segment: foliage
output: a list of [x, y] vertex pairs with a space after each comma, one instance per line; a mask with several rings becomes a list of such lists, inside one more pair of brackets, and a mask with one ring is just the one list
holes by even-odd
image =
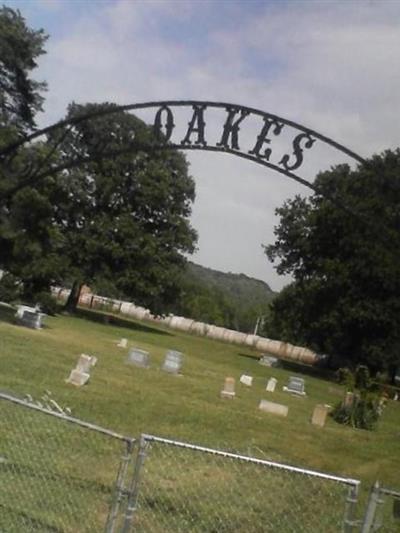
[[0, 122], [2, 126], [2, 132], [0, 136], [0, 146], [8, 140], [5, 136], [5, 126], [9, 129], [7, 133], [25, 133], [35, 127], [35, 113], [42, 109], [43, 98], [40, 93], [45, 89], [46, 84], [35, 80], [30, 77], [30, 73], [37, 65], [37, 58], [44, 53], [44, 44], [47, 38], [43, 30], [34, 30], [27, 27], [24, 19], [19, 12], [4, 6], [0, 8]]
[[280, 224], [275, 230], [276, 242], [266, 247], [266, 252], [270, 260], [277, 261], [277, 271], [282, 274], [291, 274], [295, 281], [284, 289], [272, 304], [270, 326], [276, 336], [284, 340], [307, 345], [321, 353], [326, 353], [354, 367], [358, 364], [366, 364], [373, 372], [386, 369], [393, 375], [400, 360], [400, 263], [399, 259], [400, 201], [400, 150], [395, 150], [375, 156], [353, 171], [344, 164], [318, 175], [314, 184], [319, 191], [306, 200], [298, 197], [286, 202], [277, 212], [280, 217]]
[[52, 316], [56, 315], [58, 309], [58, 305], [56, 300], [50, 292], [46, 292], [46, 291], [35, 294], [35, 303], [40, 306], [41, 311], [47, 314]]
[[378, 398], [372, 394], [365, 394], [362, 396], [355, 396], [352, 405], [347, 406], [340, 404], [337, 405], [332, 413], [333, 419], [338, 423], [360, 429], [371, 430], [375, 429], [381, 413], [382, 413]]
[[[127, 113], [117, 113], [84, 121], [74, 125], [59, 142], [60, 162], [67, 164], [73, 158], [89, 158], [75, 168], [65, 169], [58, 178], [58, 200], [54, 208], [54, 219], [63, 239], [63, 254], [69, 262], [69, 277], [94, 288], [108, 286], [110, 290], [149, 308], [154, 312], [164, 312], [179, 293], [178, 278], [185, 262], [184, 253], [192, 253], [197, 235], [188, 222], [194, 197], [194, 181], [188, 174], [188, 166], [184, 157], [176, 151], [152, 150], [153, 131], [136, 117]], [[82, 106], [71, 104], [68, 114], [69, 118], [92, 112], [111, 109], [113, 104], [89, 104]], [[104, 157], [104, 153], [118, 155]]]
[[182, 277], [182, 292], [180, 300], [173, 310], [175, 314], [180, 315], [200, 321], [249, 333], [253, 333], [258, 317], [266, 315], [269, 301], [273, 298], [274, 294], [267, 284], [261, 281], [242, 274], [224, 273], [189, 262]]
[[9, 303], [17, 301], [20, 297], [21, 293], [21, 285], [18, 279], [14, 276], [9, 273], [6, 273], [1, 276], [0, 281], [0, 302], [5, 302]]
[[355, 428], [371, 430], [375, 428], [379, 418], [383, 410], [383, 401], [378, 393], [374, 391], [374, 385], [371, 380], [369, 371], [367, 367], [363, 365], [359, 365], [353, 373], [347, 369], [341, 369], [337, 376], [342, 379], [346, 385], [347, 390], [355, 390], [353, 400], [348, 404], [345, 402], [337, 404], [331, 416], [340, 424], [348, 425]]

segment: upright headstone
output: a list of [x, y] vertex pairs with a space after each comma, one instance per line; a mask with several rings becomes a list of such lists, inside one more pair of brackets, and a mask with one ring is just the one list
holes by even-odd
[[91, 356], [82, 353], [79, 357], [78, 364], [77, 362], [76, 369], [77, 371], [90, 374], [89, 373], [92, 366], [92, 361]]
[[127, 362], [141, 367], [147, 367], [150, 365], [149, 354], [147, 351], [142, 350], [135, 348], [131, 348], [128, 355]]
[[288, 413], [288, 407], [284, 405], [273, 402], [272, 402], [265, 400], [261, 400], [259, 405], [259, 409], [263, 411], [268, 413], [286, 417]]
[[303, 378], [301, 378], [294, 376], [289, 377], [289, 382], [287, 386], [283, 387], [283, 390], [287, 392], [303, 396], [306, 395], [305, 390], [305, 383]]
[[354, 393], [349, 391], [345, 393], [345, 396], [343, 402], [343, 407], [348, 407], [348, 408], [352, 407], [352, 406], [354, 402]]
[[221, 392], [220, 394], [221, 398], [226, 398], [233, 399], [235, 396], [235, 379], [232, 377], [226, 377], [225, 380], [224, 384], [224, 388]]
[[162, 368], [164, 371], [175, 374], [179, 374], [180, 373], [183, 361], [183, 356], [180, 352], [172, 350], [168, 350], [166, 353], [164, 362]]
[[73, 369], [70, 374], [69, 378], [66, 381], [76, 386], [80, 386], [85, 385], [88, 381], [90, 377], [89, 373], [82, 372], [76, 369]]
[[121, 338], [117, 345], [117, 347], [123, 348], [127, 348], [127, 339], [125, 338]]
[[312, 416], [311, 423], [320, 427], [324, 427], [326, 420], [326, 419], [328, 412], [328, 406], [323, 404], [317, 404], [314, 409]]
[[277, 381], [277, 379], [272, 377], [267, 381], [266, 391], [270, 392], [274, 392], [276, 387]]
[[46, 315], [40, 312], [39, 308], [34, 308], [27, 306], [20, 305], [17, 309], [16, 315], [15, 316], [19, 324], [34, 329], [42, 329], [42, 318]]
[[240, 381], [241, 383], [249, 387], [251, 387], [252, 386], [253, 378], [254, 377], [244, 374], [242, 376], [241, 374]]

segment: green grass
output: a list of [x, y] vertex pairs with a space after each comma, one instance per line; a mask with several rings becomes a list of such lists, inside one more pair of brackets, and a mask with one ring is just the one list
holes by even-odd
[[[171, 331], [158, 326], [115, 318], [108, 324], [104, 324], [102, 313], [80, 311], [80, 316], [46, 317], [46, 328], [36, 331], [15, 325], [10, 311], [0, 307], [0, 389], [19, 395], [29, 393], [37, 400], [49, 389], [58, 403], [69, 406], [74, 416], [131, 436], [138, 436], [142, 432], [253, 455], [294, 465], [362, 480], [366, 488], [378, 478], [383, 485], [399, 488], [400, 452], [400, 403], [389, 401], [376, 431], [357, 430], [341, 426], [329, 418], [324, 429], [311, 425], [310, 420], [314, 406], [319, 403], [337, 404], [345, 392], [341, 387], [323, 378], [311, 369], [288, 365], [274, 370], [258, 364], [258, 354], [249, 349]], [[98, 365], [93, 368], [90, 383], [80, 389], [64, 383], [81, 352], [98, 356]], [[129, 345], [150, 351], [151, 368], [145, 369], [126, 364], [127, 351], [115, 345], [122, 336], [128, 338]], [[170, 375], [160, 370], [166, 349], [174, 349], [184, 353], [183, 376]], [[109, 465], [107, 450], [93, 455], [97, 463], [96, 484], [111, 486], [113, 481], [105, 471]], [[281, 391], [292, 374], [303, 376], [306, 382], [307, 397], [296, 397]], [[258, 411], [260, 399], [267, 399], [290, 406], [287, 419]], [[218, 397], [226, 376], [236, 377], [236, 399], [224, 400]], [[80, 486], [85, 487], [93, 469], [80, 467], [71, 476], [82, 476]], [[279, 380], [275, 394], [265, 392], [266, 380], [273, 375]], [[245, 372], [254, 376], [253, 387], [247, 388], [239, 383], [239, 376]], [[83, 446], [83, 440], [78, 438], [77, 443]]]

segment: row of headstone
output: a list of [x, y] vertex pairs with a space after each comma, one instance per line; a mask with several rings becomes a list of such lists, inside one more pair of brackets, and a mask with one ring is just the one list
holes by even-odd
[[[304, 379], [292, 375], [289, 379], [288, 385], [283, 387], [283, 391], [303, 396], [306, 395], [305, 390], [305, 384]], [[253, 383], [253, 377], [246, 374], [241, 375], [239, 382], [247, 386], [251, 387]], [[269, 392], [274, 392], [277, 384], [277, 379], [272, 377], [267, 382], [266, 390]]]
[[[174, 374], [180, 374], [183, 363], [183, 353], [173, 350], [168, 350], [165, 355], [164, 361], [162, 365], [162, 370], [169, 373]], [[127, 363], [132, 364], [139, 367], [148, 368], [150, 365], [150, 357], [149, 352], [135, 348], [130, 348], [128, 356]]]
[[71, 371], [69, 376], [66, 382], [72, 384], [76, 386], [83, 386], [89, 381], [91, 368], [96, 365], [98, 359], [94, 356], [90, 356], [86, 354], [81, 354], [78, 360], [76, 367]]
[[[288, 406], [262, 399], [258, 407], [261, 410], [268, 413], [286, 417], [288, 414]], [[332, 407], [328, 405], [319, 404], [315, 406], [311, 419], [311, 424], [324, 427], [327, 415], [331, 408]], [[235, 379], [232, 377], [225, 377], [224, 387], [220, 394], [221, 398], [235, 399]], [[302, 380], [303, 384], [303, 388], [301, 392], [304, 396], [304, 380], [301, 378], [295, 378], [299, 381], [290, 382], [294, 377], [289, 378], [289, 386], [282, 389], [292, 392], [292, 390], [297, 394], [299, 394], [299, 387], [298, 385]], [[266, 391], [273, 392], [275, 389], [277, 382], [276, 378], [270, 378], [267, 384]], [[250, 387], [252, 383], [252, 377], [247, 375], [241, 375], [240, 382]], [[295, 387], [289, 387], [295, 383]]]

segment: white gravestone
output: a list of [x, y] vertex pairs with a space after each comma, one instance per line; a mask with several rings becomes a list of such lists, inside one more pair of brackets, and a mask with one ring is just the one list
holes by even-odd
[[182, 366], [183, 356], [180, 352], [172, 350], [168, 350], [166, 353], [164, 362], [162, 368], [164, 371], [175, 374], [179, 374]]
[[284, 391], [298, 395], [303, 396], [307, 395], [306, 394], [304, 389], [305, 387], [304, 379], [294, 376], [289, 377], [289, 382], [287, 386], [283, 387], [283, 391]]
[[70, 374], [69, 378], [65, 381], [76, 386], [82, 386], [86, 384], [89, 380], [91, 374], [83, 372], [76, 369], [73, 369]]
[[266, 391], [270, 392], [274, 392], [277, 384], [277, 379], [272, 377], [267, 381]]
[[76, 368], [77, 371], [90, 374], [90, 370], [92, 366], [92, 363], [91, 356], [82, 353], [79, 357], [79, 359], [77, 363]]
[[245, 385], [251, 387], [252, 385], [253, 377], [245, 374], [243, 374], [240, 378], [240, 382]]
[[279, 366], [279, 359], [273, 356], [266, 355], [262, 355], [259, 360], [259, 364], [269, 367], [275, 367]]
[[261, 400], [259, 405], [259, 409], [263, 411], [268, 413], [286, 417], [288, 413], [288, 407], [284, 405], [272, 402], [265, 400]]
[[317, 404], [314, 409], [312, 416], [311, 422], [312, 424], [320, 427], [324, 427], [328, 413], [328, 409], [326, 405], [322, 404]]
[[117, 347], [123, 348], [127, 348], [127, 339], [125, 338], [121, 338], [117, 345]]
[[225, 380], [224, 384], [224, 388], [221, 392], [220, 394], [221, 398], [226, 398], [233, 399], [235, 396], [235, 379], [232, 377], [226, 377]]
[[149, 356], [149, 352], [135, 348], [131, 348], [128, 355], [127, 362], [135, 365], [138, 366], [146, 368], [150, 365]]

